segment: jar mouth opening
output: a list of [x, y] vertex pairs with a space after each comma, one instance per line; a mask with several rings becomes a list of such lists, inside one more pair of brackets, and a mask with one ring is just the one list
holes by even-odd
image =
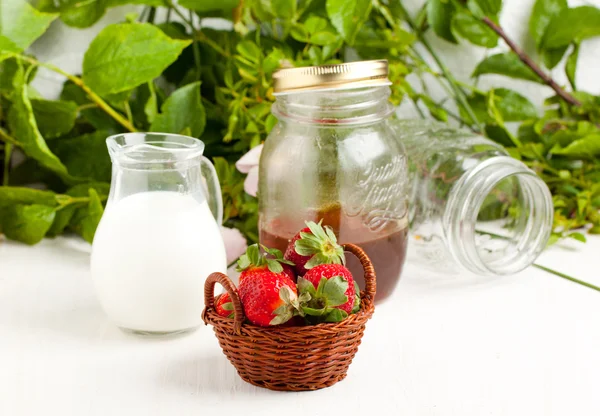
[[452, 253], [459, 262], [473, 272], [480, 274], [504, 275], [517, 273], [530, 265], [546, 246], [551, 230], [553, 215], [551, 194], [544, 182], [521, 162], [506, 156], [501, 156], [488, 160], [466, 175], [460, 182], [449, 198], [450, 217], [444, 218], [447, 228]]
[[109, 153], [113, 162], [123, 166], [134, 165], [138, 168], [148, 166], [167, 164], [173, 164], [193, 160], [202, 156], [205, 146], [203, 142], [195, 138], [183, 135], [163, 133], [124, 133], [108, 137], [106, 141]]

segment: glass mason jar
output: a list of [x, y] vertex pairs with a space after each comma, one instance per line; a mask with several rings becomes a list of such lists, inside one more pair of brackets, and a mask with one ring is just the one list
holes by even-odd
[[524, 164], [508, 155], [504, 148], [490, 140], [470, 132], [434, 122], [419, 120], [394, 120], [390, 123], [396, 131], [398, 141], [404, 144], [408, 156], [410, 173], [410, 208], [409, 219], [411, 232], [409, 256], [410, 260], [446, 273], [467, 271], [480, 275], [504, 275], [518, 272], [532, 264], [547, 244], [552, 229], [553, 207], [551, 194], [543, 180]]
[[[390, 93], [387, 75], [387, 61], [367, 61], [345, 64], [280, 70], [274, 74], [276, 100], [271, 111], [279, 120], [266, 140], [260, 161], [259, 182], [259, 226], [261, 243], [284, 251], [290, 239], [305, 226], [305, 220], [320, 221], [332, 227], [340, 243], [352, 242], [361, 246], [371, 258], [377, 274], [377, 299], [382, 300], [391, 294], [400, 276], [405, 258], [408, 226], [407, 163], [403, 147], [387, 121], [394, 109], [388, 100]], [[348, 257], [348, 266], [360, 286], [364, 287], [362, 268], [356, 259]]]

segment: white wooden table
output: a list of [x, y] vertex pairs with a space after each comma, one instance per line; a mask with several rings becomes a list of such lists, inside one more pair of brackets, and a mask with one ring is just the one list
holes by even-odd
[[[242, 381], [224, 356], [210, 327], [203, 327], [191, 335], [172, 339], [143, 339], [122, 333], [106, 320], [95, 298], [88, 270], [89, 247], [74, 238], [61, 238], [30, 247], [10, 242], [0, 242], [0, 416], [37, 415], [254, 415], [438, 415], [442, 416], [523, 415], [600, 415], [600, 293], [532, 268], [512, 277], [461, 279], [430, 275], [409, 264], [394, 297], [377, 308], [346, 380], [326, 390], [303, 393], [279, 393], [257, 388]], [[594, 238], [585, 245], [575, 242], [565, 248], [553, 248], [542, 256], [540, 263], [600, 285], [600, 238]]]

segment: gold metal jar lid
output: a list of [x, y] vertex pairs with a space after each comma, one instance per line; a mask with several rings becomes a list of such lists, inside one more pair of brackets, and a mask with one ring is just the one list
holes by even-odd
[[388, 60], [371, 60], [331, 65], [279, 69], [273, 73], [274, 89], [274, 95], [313, 90], [356, 88], [370, 86], [392, 85], [388, 78]]

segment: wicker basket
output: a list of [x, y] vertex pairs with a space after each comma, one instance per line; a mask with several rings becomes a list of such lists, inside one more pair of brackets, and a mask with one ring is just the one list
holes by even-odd
[[[357, 257], [363, 266], [366, 285], [366, 290], [361, 292], [361, 307], [359, 312], [350, 315], [340, 323], [326, 323], [310, 326], [298, 326], [266, 328], [244, 323], [245, 318], [236, 288], [228, 277], [221, 273], [214, 273], [209, 276], [205, 285], [205, 309], [203, 313], [204, 323], [212, 325], [224, 353], [237, 370], [242, 379], [252, 384], [273, 390], [294, 391], [315, 390], [328, 387], [345, 378], [349, 366], [358, 349], [367, 323], [374, 311], [374, 298], [376, 290], [376, 279], [374, 269], [368, 257], [360, 247], [352, 244], [345, 244], [344, 249]], [[214, 286], [219, 282], [231, 296], [235, 312], [235, 319], [220, 316], [215, 312]]]

